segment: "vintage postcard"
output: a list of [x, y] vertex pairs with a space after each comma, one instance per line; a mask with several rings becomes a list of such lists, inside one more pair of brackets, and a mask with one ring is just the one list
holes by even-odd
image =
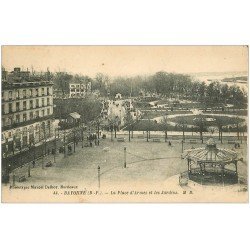
[[2, 201], [7, 203], [68, 202], [82, 203], [87, 202], [241, 202], [248, 202], [248, 46], [2, 46], [1, 89], [2, 93], [1, 104], [1, 177]]

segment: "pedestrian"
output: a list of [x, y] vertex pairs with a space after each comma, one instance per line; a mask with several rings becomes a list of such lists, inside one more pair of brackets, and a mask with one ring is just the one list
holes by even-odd
[[169, 142], [169, 146], [171, 146], [172, 145], [170, 140]]
[[35, 160], [32, 161], [33, 169], [35, 166]]

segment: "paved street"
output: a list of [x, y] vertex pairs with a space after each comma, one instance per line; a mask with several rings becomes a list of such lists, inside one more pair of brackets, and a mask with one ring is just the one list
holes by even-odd
[[[82, 148], [80, 142], [76, 148], [76, 152], [71, 155], [57, 154], [55, 164], [53, 155], [46, 156], [43, 160], [41, 159], [36, 163], [36, 167], [31, 169], [31, 177], [27, 178], [28, 170], [28, 165], [15, 170], [16, 181], [21, 176], [26, 176], [26, 184], [70, 184], [74, 183], [74, 185], [80, 184], [86, 186], [98, 186], [98, 174], [97, 167], [100, 166], [100, 173], [101, 185], [109, 184], [113, 186], [122, 184], [127, 185], [131, 185], [131, 183], [147, 183], [147, 185], [154, 184], [162, 185], [168, 178], [187, 170], [187, 164], [185, 160], [181, 159], [182, 145], [181, 140], [172, 141], [172, 146], [169, 146], [162, 138], [161, 142], [146, 142], [145, 139], [134, 139], [130, 142], [117, 142], [116, 138], [112, 143], [108, 135], [108, 138], [100, 141], [100, 146], [86, 147]], [[247, 170], [246, 159], [243, 159], [243, 163], [239, 162], [238, 170], [240, 175], [247, 176]], [[237, 151], [242, 155], [246, 155], [246, 143], [243, 143]], [[184, 143], [184, 150], [189, 149], [194, 145], [188, 142]], [[233, 145], [225, 143], [217, 146], [232, 149]], [[124, 168], [124, 147], [126, 147], [126, 168]], [[49, 161], [53, 163], [52, 167], [41, 167]], [[204, 147], [206, 144], [195, 144], [195, 147]], [[12, 174], [11, 176], [11, 184], [12, 182]]]

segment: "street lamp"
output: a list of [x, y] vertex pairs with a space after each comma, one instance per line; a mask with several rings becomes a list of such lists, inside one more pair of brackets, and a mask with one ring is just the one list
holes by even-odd
[[100, 167], [99, 165], [97, 171], [98, 169], [98, 187], [100, 190]]
[[82, 149], [84, 146], [84, 138], [83, 131], [84, 129], [83, 122], [81, 122], [81, 133], [82, 145]]
[[56, 139], [57, 141], [56, 131], [58, 131], [58, 139], [59, 137], [59, 131], [56, 127], [55, 129], [55, 133], [54, 131], [55, 135], [54, 144], [54, 164], [56, 161], [56, 156], [57, 146], [57, 142]]

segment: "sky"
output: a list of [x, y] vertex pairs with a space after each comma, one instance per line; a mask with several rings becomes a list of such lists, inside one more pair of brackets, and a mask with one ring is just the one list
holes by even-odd
[[244, 46], [2, 46], [2, 65], [8, 71], [12, 71], [14, 67], [19, 67], [31, 70], [31, 66], [37, 71], [46, 71], [48, 66], [50, 71], [66, 71], [72, 73], [76, 73], [93, 77], [98, 73], [102, 73], [107, 74], [112, 77], [119, 76], [142, 75], [154, 74], [155, 72], [162, 71], [181, 73], [216, 72], [229, 72], [248, 71], [248, 47]]

